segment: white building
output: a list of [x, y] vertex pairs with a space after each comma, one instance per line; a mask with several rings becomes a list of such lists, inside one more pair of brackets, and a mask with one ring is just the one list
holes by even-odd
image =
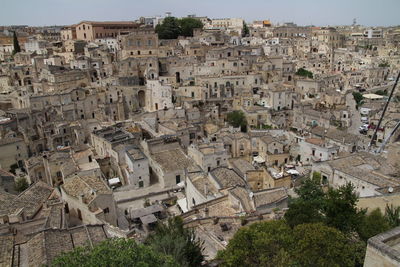
[[146, 111], [151, 112], [160, 110], [173, 108], [172, 97], [172, 89], [171, 85], [165, 85], [157, 80], [148, 80], [146, 86], [147, 87], [146, 92], [145, 99], [146, 103], [145, 107], [144, 107]]
[[299, 149], [300, 161], [306, 164], [313, 162], [318, 162], [330, 160], [333, 160], [335, 156], [337, 156], [340, 147], [334, 145], [330, 145], [322, 139], [314, 138], [309, 138], [299, 143]]
[[47, 52], [46, 48], [47, 42], [43, 40], [28, 40], [24, 45], [26, 53], [27, 52], [35, 52], [38, 54], [47, 54]]
[[116, 38], [98, 38], [100, 39], [96, 39], [95, 42], [98, 43], [105, 45], [106, 45], [110, 52], [117, 52], [119, 50], [119, 46], [118, 42]]
[[121, 169], [123, 173], [126, 178], [129, 185], [133, 185], [137, 188], [149, 187], [150, 183], [149, 165], [147, 157], [134, 145], [121, 145], [121, 150], [119, 150], [119, 155], [120, 159]]

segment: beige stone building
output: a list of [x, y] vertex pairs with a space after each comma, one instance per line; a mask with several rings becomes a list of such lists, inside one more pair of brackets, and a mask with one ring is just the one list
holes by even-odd
[[88, 21], [83, 21], [75, 25], [76, 38], [80, 40], [90, 41], [94, 41], [95, 39], [107, 37], [116, 37], [121, 34], [125, 34], [131, 31], [137, 27], [137, 23], [126, 21], [127, 22], [111, 21], [104, 22]]

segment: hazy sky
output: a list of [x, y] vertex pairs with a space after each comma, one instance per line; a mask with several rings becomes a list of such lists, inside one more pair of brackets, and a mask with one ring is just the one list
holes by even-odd
[[243, 17], [248, 23], [254, 20], [269, 19], [274, 23], [294, 22], [300, 25], [348, 25], [352, 23], [353, 18], [357, 18], [357, 23], [368, 26], [379, 26], [400, 25], [400, 0], [139, 0], [4, 0], [0, 0], [0, 25], [14, 25], [18, 24], [37, 25], [68, 25], [84, 20], [134, 20], [141, 16], [163, 15], [167, 11], [178, 17], [193, 14], [200, 16], [207, 16], [211, 18], [230, 17]]

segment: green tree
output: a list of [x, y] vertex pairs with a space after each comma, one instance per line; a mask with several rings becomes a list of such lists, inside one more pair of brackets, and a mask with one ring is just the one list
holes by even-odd
[[155, 29], [156, 33], [157, 33], [159, 38], [162, 39], [176, 39], [181, 33], [181, 29], [178, 18], [173, 17], [168, 17], [164, 19], [162, 23], [157, 25]]
[[166, 17], [162, 23], [156, 26], [155, 30], [158, 35], [159, 39], [176, 39], [180, 36], [191, 37], [193, 36], [193, 30], [197, 28], [203, 28], [203, 24], [200, 20], [193, 18], [186, 18], [178, 19], [174, 17]]
[[156, 251], [170, 256], [183, 267], [200, 266], [202, 261], [204, 260], [202, 253], [203, 248], [203, 244], [195, 235], [192, 229], [184, 228], [182, 218], [178, 217], [169, 218], [167, 224], [161, 223], [158, 224], [154, 233], [147, 238], [146, 243]]
[[64, 253], [58, 257], [52, 262], [52, 266], [73, 266], [90, 267], [97, 266], [101, 267], [112, 266], [139, 266], [143, 267], [160, 266], [174, 266], [178, 267], [179, 265], [174, 261], [172, 257], [153, 251], [149, 246], [138, 244], [132, 239], [108, 239], [96, 245], [92, 248], [91, 246], [77, 247], [70, 252]]
[[21, 192], [25, 190], [29, 187], [29, 184], [26, 178], [22, 177], [21, 177], [17, 179], [16, 178], [15, 185], [15, 190], [19, 192]]
[[254, 223], [248, 227], [242, 227], [234, 236], [230, 241], [226, 249], [219, 252], [217, 257], [222, 261], [222, 266], [284, 266], [354, 266], [358, 263], [362, 253], [364, 252], [359, 243], [350, 240], [341, 232], [333, 228], [320, 223], [316, 224], [303, 224], [292, 229], [283, 220]]
[[249, 31], [250, 32], [248, 27], [246, 23], [244, 22], [243, 22], [242, 37], [245, 37], [249, 35]]
[[355, 266], [358, 259], [357, 254], [357, 247], [341, 232], [334, 228], [326, 226], [320, 223], [316, 224], [303, 224], [294, 228], [292, 238], [295, 240], [295, 244], [292, 249], [291, 254], [294, 266], [335, 266], [339, 267], [346, 266]]
[[386, 231], [390, 229], [391, 228], [388, 219], [384, 216], [379, 208], [377, 208], [370, 213], [365, 216], [360, 224], [360, 226], [358, 230], [359, 235], [362, 240], [366, 241], [370, 238], [378, 234]]
[[356, 106], [358, 107], [362, 105], [363, 101], [363, 95], [361, 93], [357, 92], [353, 92], [352, 94], [354, 98], [354, 99], [356, 102]]
[[13, 33], [13, 46], [14, 48], [12, 54], [14, 55], [19, 52], [21, 52], [21, 50], [17, 36], [15, 30]]
[[322, 211], [325, 199], [325, 195], [318, 180], [308, 179], [303, 181], [300, 187], [295, 189], [295, 191], [299, 197], [290, 201], [289, 206], [289, 210], [285, 214], [285, 219], [290, 227], [294, 227], [300, 224], [309, 223], [324, 222], [325, 219]]
[[243, 128], [247, 126], [247, 122], [245, 116], [245, 115], [242, 111], [238, 110], [236, 110], [227, 114], [227, 119], [228, 123], [234, 127], [239, 127]]
[[389, 207], [389, 205], [386, 205], [385, 213], [385, 217], [387, 218], [389, 225], [393, 228], [399, 226], [400, 226], [400, 207], [394, 207], [392, 203]]
[[289, 204], [289, 209], [285, 214], [285, 218], [288, 224], [292, 227], [300, 224], [318, 222], [322, 222], [328, 225], [344, 232], [351, 232], [357, 230], [365, 214], [365, 210], [358, 210], [356, 206], [358, 199], [353, 186], [349, 183], [336, 189], [330, 188], [327, 193], [324, 193], [318, 181], [316, 180], [308, 179], [303, 182], [301, 187], [295, 190], [299, 197], [292, 200]]
[[187, 37], [192, 37], [193, 35], [193, 30], [196, 29], [202, 29], [203, 27], [203, 25], [201, 21], [197, 19], [193, 18], [183, 18], [179, 20], [179, 23], [181, 31], [181, 35]]
[[358, 197], [354, 191], [354, 186], [350, 183], [345, 184], [347, 185], [341, 186], [337, 189], [330, 188], [327, 193], [325, 202], [323, 208], [323, 212], [325, 216], [327, 225], [335, 228], [345, 232], [349, 232], [357, 230], [365, 214], [365, 210], [358, 210], [356, 205], [358, 201]]
[[290, 261], [290, 249], [293, 245], [293, 241], [291, 229], [286, 225], [284, 221], [280, 220], [281, 221], [272, 221], [256, 223], [253, 224], [248, 227], [242, 227], [234, 236], [230, 241], [226, 249], [218, 252], [218, 258], [223, 261], [222, 266], [286, 266]]
[[307, 70], [303, 68], [299, 68], [295, 74], [299, 76], [311, 78], [313, 78], [313, 74], [312, 72]]

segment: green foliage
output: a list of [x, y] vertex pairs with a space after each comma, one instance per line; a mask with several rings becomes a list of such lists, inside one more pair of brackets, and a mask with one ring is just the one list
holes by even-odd
[[184, 36], [186, 37], [193, 36], [193, 30], [197, 28], [202, 28], [203, 26], [200, 20], [192, 18], [184, 18], [180, 19], [173, 17], [166, 17], [162, 23], [156, 26], [155, 30], [158, 35], [159, 39], [176, 39], [180, 36]]
[[[291, 255], [295, 266], [355, 266], [358, 261], [358, 252], [357, 254], [358, 247], [341, 232], [334, 228], [326, 226], [320, 223], [318, 224], [303, 224], [296, 227], [294, 229], [292, 238], [295, 240], [295, 245], [292, 250]], [[363, 258], [364, 254], [361, 255]]]
[[356, 102], [357, 107], [361, 106], [363, 102], [363, 95], [361, 93], [357, 92], [353, 92], [352, 94], [354, 98], [354, 99]]
[[316, 182], [317, 183], [321, 183], [321, 181], [322, 177], [320, 172], [318, 172], [314, 171], [312, 175], [312, 180]]
[[58, 257], [53, 261], [52, 266], [75, 266], [88, 267], [97, 266], [101, 267], [112, 266], [139, 266], [143, 267], [160, 266], [179, 266], [171, 257], [154, 251], [148, 246], [136, 243], [133, 239], [108, 239], [96, 245], [92, 248], [89, 246], [75, 248], [72, 252], [65, 253]]
[[391, 228], [388, 219], [384, 216], [379, 208], [377, 208], [363, 218], [358, 231], [359, 235], [362, 240], [366, 241], [370, 238], [378, 234], [386, 231], [390, 229]]
[[17, 179], [16, 178], [15, 185], [15, 189], [16, 191], [21, 192], [25, 190], [29, 187], [29, 184], [26, 178], [22, 177]]
[[327, 193], [325, 197], [325, 201], [323, 210], [326, 220], [326, 224], [340, 230], [344, 232], [348, 232], [355, 231], [358, 227], [362, 220], [365, 213], [363, 210], [359, 211], [356, 206], [358, 199], [358, 197], [354, 191], [354, 186], [350, 183], [345, 184], [347, 185], [342, 186], [337, 189], [330, 188]]
[[387, 90], [379, 90], [375, 92], [375, 94], [385, 96], [387, 96], [387, 92], [388, 94]]
[[193, 30], [199, 28], [203, 28], [203, 25], [201, 21], [197, 19], [193, 18], [183, 18], [179, 20], [179, 22], [181, 29], [181, 35], [187, 37], [192, 37], [193, 35]]
[[303, 68], [299, 68], [296, 73], [296, 75], [304, 77], [313, 78], [313, 74], [312, 72], [307, 70]]
[[303, 181], [301, 187], [295, 189], [295, 191], [299, 197], [292, 200], [289, 204], [289, 210], [285, 214], [285, 218], [287, 222], [290, 227], [294, 227], [297, 225], [305, 223], [309, 223], [324, 222], [324, 217], [322, 212], [325, 195], [320, 185], [319, 181], [315, 180], [308, 179]]
[[254, 223], [248, 227], [244, 227], [239, 230], [229, 242], [229, 243], [225, 251], [219, 251], [218, 256], [223, 262], [222, 266], [284, 266], [289, 260], [290, 256], [288, 252], [288, 248], [292, 247], [292, 242], [291, 229], [286, 225], [284, 221], [271, 221], [267, 222]]
[[390, 66], [388, 62], [383, 62], [378, 65], [378, 66], [382, 68], [386, 68], [390, 67]]
[[157, 33], [159, 38], [162, 39], [176, 39], [180, 35], [181, 31], [178, 19], [174, 17], [168, 17], [164, 19], [162, 23], [157, 25], [155, 29], [156, 33]]
[[227, 249], [218, 253], [218, 258], [223, 261], [221, 266], [354, 266], [359, 255], [357, 246], [346, 238], [340, 231], [322, 224], [306, 224], [300, 225], [292, 229], [283, 220], [254, 223], [248, 227], [241, 228], [229, 242]]
[[13, 45], [14, 49], [12, 53], [14, 55], [19, 52], [21, 52], [21, 50], [17, 36], [15, 30], [13, 33]]
[[244, 22], [243, 22], [242, 37], [245, 37], [249, 35], [249, 29], [246, 23]]
[[299, 196], [299, 198], [293, 200], [289, 205], [289, 210], [285, 213], [285, 218], [289, 225], [293, 227], [300, 224], [314, 222], [322, 222], [328, 225], [344, 232], [351, 232], [357, 230], [363, 218], [365, 211], [359, 211], [356, 206], [358, 199], [353, 187], [350, 183], [340, 187], [337, 189], [330, 188], [327, 193], [324, 193], [318, 181], [308, 179], [302, 183], [302, 186], [295, 191]]
[[185, 267], [194, 266], [200, 266], [203, 260], [202, 249], [203, 243], [197, 239], [192, 229], [187, 229], [183, 227], [183, 220], [179, 217], [174, 217], [169, 219], [166, 224], [160, 223], [157, 226], [154, 234], [150, 235], [146, 241], [147, 244], [154, 249], [154, 251], [171, 256], [179, 265]]
[[389, 224], [392, 228], [399, 226], [400, 226], [400, 207], [394, 207], [392, 203], [389, 207], [389, 205], [386, 205], [385, 213], [385, 217], [386, 217]]
[[245, 119], [245, 114], [241, 111], [236, 110], [227, 114], [227, 119], [228, 123], [234, 127], [245, 127], [247, 124], [246, 117]]
[[272, 129], [273, 129], [273, 126], [267, 124], [263, 124], [259, 126], [261, 127], [259, 128], [267, 130]]

